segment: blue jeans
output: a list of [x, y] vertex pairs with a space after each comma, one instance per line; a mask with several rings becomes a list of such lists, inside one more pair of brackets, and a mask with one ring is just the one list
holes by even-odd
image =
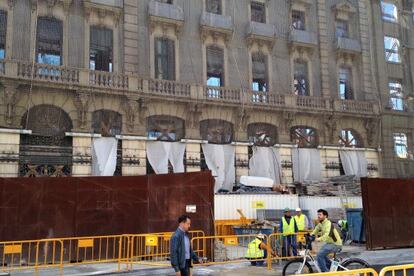
[[328, 272], [329, 270], [327, 266], [327, 265], [329, 261], [328, 255], [331, 253], [336, 253], [342, 248], [332, 243], [327, 243], [323, 245], [317, 255], [317, 259], [318, 265], [322, 272]]
[[290, 248], [292, 248], [292, 252], [293, 256], [297, 256], [297, 251], [296, 236], [294, 235], [283, 236], [283, 241], [282, 256], [286, 256], [285, 257], [292, 255], [290, 253]]

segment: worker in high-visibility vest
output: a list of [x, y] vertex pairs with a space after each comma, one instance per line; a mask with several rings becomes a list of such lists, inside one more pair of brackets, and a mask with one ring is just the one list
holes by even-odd
[[[255, 239], [254, 239], [248, 244], [248, 248], [246, 253], [245, 256], [247, 259], [251, 261], [251, 265], [254, 266], [260, 266], [264, 264], [264, 260], [266, 257], [267, 253], [274, 255], [273, 250], [267, 246], [265, 240], [265, 236], [262, 234], [258, 234]], [[257, 260], [259, 261], [254, 261]]]
[[283, 241], [282, 239], [283, 244], [282, 249], [282, 256], [286, 257], [287, 256], [291, 256], [291, 252], [293, 256], [297, 256], [297, 251], [296, 236], [298, 232], [298, 227], [294, 217], [291, 216], [291, 212], [289, 208], [285, 208], [284, 213], [284, 215], [281, 220], [280, 227], [280, 232], [282, 233]]
[[309, 222], [309, 221], [308, 217], [304, 214], [302, 212], [301, 208], [296, 208], [296, 213], [295, 217], [294, 217], [297, 224], [298, 230], [300, 232], [306, 231], [311, 229], [312, 227]]

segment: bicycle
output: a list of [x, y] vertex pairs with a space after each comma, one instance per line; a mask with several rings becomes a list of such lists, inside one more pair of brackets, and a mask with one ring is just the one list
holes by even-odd
[[[290, 261], [284, 266], [283, 271], [283, 276], [288, 275], [309, 274], [314, 272], [313, 268], [316, 268], [316, 272], [320, 273], [322, 272], [317, 263], [315, 257], [311, 255], [312, 242], [316, 239], [308, 234], [304, 236], [306, 241], [305, 249], [299, 252], [300, 257], [296, 259]], [[358, 258], [349, 258], [344, 260], [338, 259], [335, 252], [330, 265], [330, 272], [341, 271], [346, 271], [355, 269], [370, 268], [369, 264], [363, 260]]]

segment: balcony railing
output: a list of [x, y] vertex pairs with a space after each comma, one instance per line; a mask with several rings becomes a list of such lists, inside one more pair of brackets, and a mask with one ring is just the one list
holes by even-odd
[[143, 79], [134, 74], [123, 74], [65, 67], [42, 64], [35, 64], [13, 60], [0, 60], [0, 77], [14, 80], [36, 81], [46, 85], [61, 84], [70, 85], [71, 89], [77, 90], [81, 87], [85, 87], [98, 90], [105, 93], [113, 93], [113, 91], [122, 91], [123, 93], [140, 94], [147, 96], [166, 96], [165, 100], [179, 98], [195, 101], [201, 100], [233, 105], [242, 104], [257, 108], [264, 107], [273, 109], [304, 110], [308, 112], [330, 112], [335, 111], [345, 113], [367, 115], [379, 115], [379, 107], [377, 103], [352, 100], [346, 100], [305, 96], [299, 96], [292, 94], [277, 94], [270, 92], [255, 91], [238, 88], [206, 86], [173, 81], [150, 79]]
[[259, 91], [255, 91], [251, 90], [250, 92], [249, 90], [249, 99], [251, 103], [255, 104], [259, 104], [273, 106], [278, 106], [282, 107], [286, 105], [284, 95], [273, 94], [268, 92]]
[[375, 110], [376, 105], [370, 102], [364, 102], [352, 100], [344, 100], [338, 99], [334, 101], [334, 109], [337, 111], [368, 114], [377, 113], [377, 110]]
[[191, 89], [191, 85], [174, 81], [161, 80], [157, 79], [150, 79], [148, 82], [148, 92], [151, 93], [155, 94], [171, 96], [180, 97], [190, 97]]
[[300, 108], [313, 109], [320, 109], [325, 110], [330, 109], [330, 107], [329, 100], [324, 98], [305, 96], [296, 96], [296, 106]]
[[126, 75], [110, 72], [101, 71], [97, 71], [91, 70], [89, 73], [89, 79], [90, 85], [108, 88], [128, 89], [128, 76]]
[[17, 65], [17, 76], [27, 79], [41, 80], [46, 81], [66, 83], [79, 83], [79, 74], [80, 74], [78, 69], [71, 69], [66, 67], [44, 64], [19, 62]]
[[205, 92], [205, 99], [210, 99], [214, 100], [221, 101], [236, 103], [240, 103], [241, 101], [241, 90], [237, 89], [222, 87], [206, 86], [204, 90]]

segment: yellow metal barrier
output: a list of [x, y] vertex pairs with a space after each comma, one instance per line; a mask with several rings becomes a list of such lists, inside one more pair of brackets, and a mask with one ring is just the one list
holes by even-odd
[[[173, 232], [161, 232], [163, 233], [140, 234], [133, 235], [129, 235], [128, 258], [126, 259], [120, 260], [120, 263], [126, 263], [128, 269], [132, 269], [133, 264], [149, 265], [162, 266], [169, 266], [170, 264], [169, 260], [170, 254], [170, 242]], [[205, 235], [203, 231], [196, 230], [189, 232], [190, 239], [198, 237], [204, 237]]]
[[[257, 262], [263, 262], [267, 259], [265, 256], [261, 257], [259, 253], [259, 248], [249, 248], [249, 243], [255, 239], [257, 235], [224, 235], [222, 236], [218, 236], [196, 237], [191, 240], [192, 247], [199, 257], [203, 258], [204, 264], [202, 265], [209, 265], [242, 262], [248, 261]], [[250, 256], [258, 256], [252, 260], [247, 258], [248, 249], [250, 252]]]
[[[392, 276], [395, 276], [397, 271], [398, 273], [399, 271], [398, 275], [402, 275], [401, 274], [405, 276], [408, 275], [412, 275], [412, 274], [414, 271], [414, 264], [409, 264], [407, 265], [400, 265], [385, 267], [381, 270], [379, 276], [385, 276], [388, 274], [386, 273], [391, 273]], [[407, 272], [410, 272], [410, 274], [407, 274]]]
[[75, 237], [67, 238], [61, 238], [64, 250], [63, 259], [63, 265], [65, 266], [90, 264], [101, 263], [118, 262], [118, 271], [120, 271], [120, 263], [128, 258], [129, 250], [128, 243], [129, 245], [129, 236], [125, 235], [110, 235], [108, 236]]
[[0, 242], [1, 270], [3, 272], [10, 272], [20, 270], [34, 270], [34, 274], [38, 276], [38, 270], [47, 268], [58, 267], [59, 269], [59, 275], [62, 275], [63, 245], [61, 240], [57, 239], [45, 239], [41, 240], [14, 241], [10, 242]]
[[361, 269], [345, 271], [328, 272], [322, 273], [302, 274], [300, 275], [305, 276], [338, 276], [342, 275], [351, 276], [378, 276], [378, 274], [374, 269], [368, 268], [364, 268], [366, 269]]

